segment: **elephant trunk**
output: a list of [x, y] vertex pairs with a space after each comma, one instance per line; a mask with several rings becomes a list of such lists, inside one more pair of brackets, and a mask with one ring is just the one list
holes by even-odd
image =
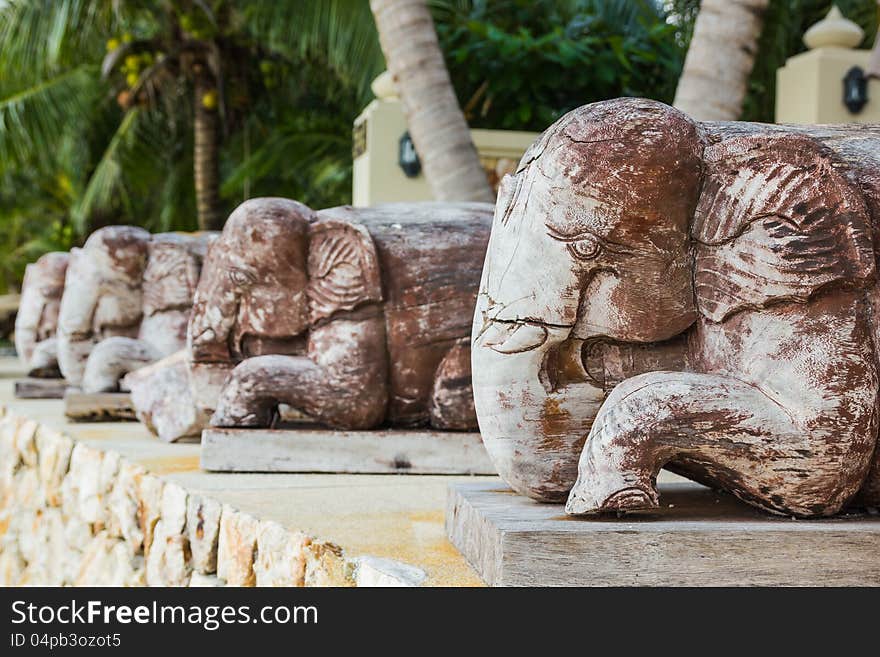
[[22, 295], [15, 322], [14, 341], [16, 351], [25, 367], [30, 368], [30, 360], [38, 338], [37, 333], [44, 306], [44, 300], [41, 294], [30, 284], [30, 280], [35, 274], [35, 264], [26, 265]]
[[[197, 291], [189, 326], [188, 338], [192, 359], [196, 362], [228, 362], [232, 360], [232, 353], [229, 342], [230, 334], [238, 317], [240, 298], [235, 292], [224, 287], [225, 276], [217, 281], [217, 277], [206, 279], [204, 275]], [[209, 289], [202, 289], [206, 284]]]
[[35, 346], [30, 356], [28, 376], [38, 378], [61, 378], [61, 374], [58, 366], [57, 349], [57, 337], [52, 337], [38, 342]]
[[77, 386], [81, 383], [87, 358], [95, 341], [93, 333], [94, 319], [98, 304], [100, 292], [99, 275], [85, 253], [79, 249], [73, 249], [67, 273], [64, 292], [60, 306], [57, 331], [57, 341], [58, 362], [61, 373], [70, 385]]
[[[604, 396], [602, 387], [588, 383], [580, 359], [580, 341], [568, 340], [572, 329], [533, 322], [518, 322], [490, 319], [487, 294], [479, 294], [472, 339], [472, 370], [475, 406], [484, 443], [501, 477], [518, 492], [540, 501], [562, 502], [577, 478], [577, 463], [584, 441]], [[569, 379], [580, 379], [580, 385], [567, 386]], [[568, 376], [573, 371], [583, 376]]]

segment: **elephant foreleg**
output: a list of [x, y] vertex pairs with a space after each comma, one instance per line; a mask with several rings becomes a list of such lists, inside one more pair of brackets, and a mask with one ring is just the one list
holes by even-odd
[[831, 429], [835, 425], [801, 419], [756, 387], [730, 377], [707, 374], [656, 372], [629, 378], [614, 389], [597, 416], [580, 458], [578, 479], [568, 498], [567, 513], [580, 514], [657, 507], [656, 477], [663, 466], [672, 462], [689, 472], [704, 476], [741, 498], [770, 511], [800, 516], [819, 516], [835, 514], [859, 488], [868, 463], [843, 464], [851, 462], [847, 451], [857, 452], [862, 439], [859, 432], [872, 432], [876, 422], [871, 414], [863, 427], [853, 427], [849, 434]]
[[472, 430], [478, 428], [473, 399], [470, 338], [463, 338], [455, 343], [443, 358], [436, 372], [431, 397], [429, 411], [430, 423], [433, 428], [445, 430]]
[[211, 426], [228, 427], [269, 427], [279, 404], [286, 404], [327, 425], [345, 429], [367, 429], [377, 426], [384, 417], [387, 400], [386, 372], [383, 367], [374, 372], [364, 372], [365, 376], [359, 379], [344, 377], [337, 378], [308, 358], [297, 356], [269, 355], [246, 359], [234, 368], [222, 390], [216, 410], [211, 419]]
[[86, 363], [82, 381], [82, 390], [87, 393], [109, 392], [118, 390], [121, 379], [127, 374], [161, 358], [161, 354], [151, 345], [145, 341], [119, 336], [104, 339], [93, 348]]
[[865, 481], [853, 502], [854, 506], [869, 507], [880, 507], [880, 447], [876, 448], [871, 467]]
[[266, 355], [245, 359], [233, 369], [221, 391], [216, 407], [210, 422], [213, 427], [269, 427], [280, 402], [300, 407], [305, 400], [306, 391], [313, 391], [320, 381], [320, 369], [309, 359], [302, 357], [274, 355]]
[[58, 363], [57, 350], [57, 339], [53, 337], [37, 343], [34, 348], [29, 361], [29, 367], [28, 376], [40, 378], [61, 378], [61, 374]]

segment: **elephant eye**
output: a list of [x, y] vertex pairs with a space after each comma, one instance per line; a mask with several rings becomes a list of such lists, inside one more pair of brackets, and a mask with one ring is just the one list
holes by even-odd
[[569, 243], [568, 247], [573, 256], [580, 260], [587, 260], [592, 259], [599, 255], [602, 248], [598, 241], [591, 237], [585, 237]]
[[254, 277], [250, 273], [240, 269], [231, 269], [229, 272], [229, 277], [234, 284], [240, 286], [248, 286], [254, 282]]

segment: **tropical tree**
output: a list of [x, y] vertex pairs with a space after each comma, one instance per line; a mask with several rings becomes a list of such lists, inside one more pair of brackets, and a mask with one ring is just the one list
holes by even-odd
[[[663, 4], [668, 14], [670, 22], [678, 27], [680, 40], [684, 45], [691, 44], [687, 60], [693, 64], [691, 81], [684, 81], [688, 64], [679, 84], [679, 97], [684, 93], [683, 85], [702, 84], [711, 98], [722, 97], [727, 107], [725, 118], [769, 122], [774, 121], [776, 71], [791, 57], [805, 50], [803, 35], [807, 29], [825, 16], [833, 5], [837, 5], [845, 16], [859, 24], [865, 31], [865, 39], [861, 47], [869, 47], [877, 33], [878, 9], [876, 0], [769, 0], [761, 16], [761, 29], [755, 45], [757, 54], [752, 59], [754, 63], [747, 66], [742, 62], [747, 53], [737, 54], [734, 60], [722, 59], [719, 53], [728, 51], [731, 41], [730, 29], [742, 35], [742, 25], [737, 26], [735, 17], [724, 23], [715, 22], [715, 38], [709, 40], [708, 52], [705, 46], [695, 46], [692, 40], [699, 14], [705, 6], [730, 5], [726, 10], [733, 11], [743, 6], [742, 0], [734, 2], [710, 0], [664, 0]], [[730, 76], [734, 67], [741, 71], [750, 68], [739, 80], [745, 79], [745, 96], [739, 103], [730, 100], [742, 92], [741, 82], [730, 82]], [[675, 105], [689, 112], [694, 111], [688, 103], [701, 101], [677, 99]], [[700, 47], [705, 55], [702, 61], [699, 55]], [[746, 24], [753, 24], [753, 20], [747, 17]], [[731, 83], [738, 90], [733, 93]], [[695, 92], [690, 91], [687, 96], [694, 96]]]
[[697, 119], [704, 120], [733, 120], [739, 117], [746, 94], [748, 81], [758, 49], [758, 41], [769, 0], [702, 0], [673, 105]]
[[385, 66], [369, 7], [363, 0], [291, 0], [268, 3], [251, 0], [114, 0], [10, 0], [0, 3], [0, 215], [3, 268], [13, 284], [26, 262], [50, 247], [67, 248], [94, 228], [109, 223], [135, 223], [154, 230], [190, 229], [218, 224], [235, 203], [255, 193], [293, 196], [320, 207], [349, 201], [351, 180], [350, 121], [370, 99], [369, 83]]
[[434, 20], [449, 71], [469, 126], [477, 128], [542, 131], [566, 112], [589, 102], [622, 96], [651, 97], [671, 104], [687, 47], [680, 26], [670, 19], [687, 24], [689, 17], [675, 16], [654, 0], [432, 0]]
[[369, 0], [389, 70], [397, 85], [410, 133], [435, 198], [442, 200], [492, 201], [494, 196], [481, 165], [440, 49], [432, 17], [424, 0]]

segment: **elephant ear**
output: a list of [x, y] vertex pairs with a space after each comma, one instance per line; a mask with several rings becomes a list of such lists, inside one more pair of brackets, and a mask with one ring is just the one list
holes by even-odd
[[381, 277], [376, 248], [367, 228], [363, 225], [335, 219], [317, 219], [309, 228], [308, 283], [307, 294], [309, 301], [311, 323], [327, 318], [339, 311], [352, 310], [365, 303], [382, 301]]
[[805, 301], [820, 288], [836, 282], [865, 280], [875, 276], [871, 225], [864, 199], [839, 162], [832, 160], [831, 151], [806, 135], [762, 135], [731, 138], [706, 148], [703, 186], [690, 233], [696, 242], [694, 283], [698, 308], [705, 317], [718, 322], [745, 308], [761, 308], [784, 300]]

